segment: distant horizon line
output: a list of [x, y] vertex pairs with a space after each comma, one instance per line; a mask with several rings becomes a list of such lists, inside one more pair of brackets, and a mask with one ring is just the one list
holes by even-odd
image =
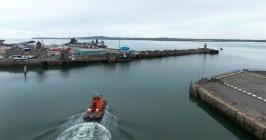
[[92, 39], [109, 40], [135, 40], [158, 41], [192, 41], [209, 42], [266, 42], [266, 39], [228, 39], [220, 38], [222, 39], [212, 38], [182, 38], [164, 37], [118, 37], [100, 36], [90, 36], [86, 37], [34, 37], [31, 39], [69, 39], [73, 38], [80, 39]]
[[0, 38], [0, 40], [7, 40], [11, 39], [18, 40], [43, 39], [56, 39], [54, 40], [61, 39], [69, 39], [74, 38], [83, 40], [86, 39], [91, 39], [96, 40], [94, 39], [105, 40], [124, 40], [149, 41], [185, 41], [204, 42], [266, 42], [266, 39], [239, 39], [213, 38], [183, 38], [165, 37], [119, 37], [101, 36], [82, 36], [78, 37], [41, 37], [23, 38]]

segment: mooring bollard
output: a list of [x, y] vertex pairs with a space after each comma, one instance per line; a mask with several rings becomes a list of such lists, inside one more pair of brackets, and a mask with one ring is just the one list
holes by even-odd
[[27, 66], [25, 64], [24, 69], [24, 75], [26, 78], [27, 74]]

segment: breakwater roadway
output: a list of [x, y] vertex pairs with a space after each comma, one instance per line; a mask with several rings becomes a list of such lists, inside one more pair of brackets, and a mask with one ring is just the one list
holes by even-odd
[[130, 55], [126, 58], [116, 58], [111, 55], [113, 54], [102, 55], [104, 56], [98, 56], [86, 58], [77, 58], [74, 60], [67, 59], [65, 60], [49, 58], [35, 59], [30, 59], [22, 61], [15, 61], [11, 59], [6, 59], [0, 60], [0, 67], [23, 67], [26, 65], [32, 67], [38, 67], [42, 66], [47, 67], [59, 66], [78, 65], [84, 65], [94, 63], [111, 63], [129, 61], [141, 59], [156, 58], [174, 56], [190, 55], [197, 54], [217, 54], [220, 52], [217, 50], [206, 48], [198, 48], [198, 49], [178, 50], [167, 50], [161, 51], [157, 50], [153, 51], [140, 51], [138, 54], [134, 55]]
[[198, 98], [223, 114], [227, 118], [235, 124], [241, 128], [246, 130], [261, 140], [266, 140], [266, 115], [265, 117], [266, 109], [266, 96], [265, 92], [266, 82], [266, 78], [265, 71], [258, 71], [242, 70], [233, 72], [212, 77], [212, 79], [203, 79], [195, 83], [191, 84], [190, 89], [190, 94]]

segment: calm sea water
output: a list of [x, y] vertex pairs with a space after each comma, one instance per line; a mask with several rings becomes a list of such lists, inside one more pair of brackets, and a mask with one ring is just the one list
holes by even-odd
[[[23, 69], [0, 69], [0, 139], [6, 140], [53, 139], [102, 139], [125, 140], [174, 140], [178, 139], [185, 140], [250, 140], [254, 138], [222, 117], [215, 111], [204, 104], [189, 96], [189, 82], [197, 80], [202, 77], [209, 77], [213, 75], [239, 69], [247, 68], [256, 69], [266, 69], [266, 43], [229, 43], [209, 43], [209, 47], [216, 49], [222, 47], [225, 49], [218, 55], [197, 55], [173, 57], [134, 61], [129, 63], [105, 64], [101, 64], [78, 67], [71, 67], [59, 69], [29, 69], [28, 77], [24, 78]], [[82, 123], [82, 114], [90, 102], [91, 96], [98, 93], [102, 94], [108, 100], [108, 111], [105, 115], [101, 124], [87, 123]], [[121, 44], [125, 44], [135, 50], [172, 49], [180, 49], [197, 48], [203, 46], [203, 42], [163, 42], [141, 41], [122, 41]], [[106, 41], [106, 44], [113, 48], [118, 48], [118, 41]], [[68, 40], [44, 40], [45, 43], [52, 43], [65, 42]]]

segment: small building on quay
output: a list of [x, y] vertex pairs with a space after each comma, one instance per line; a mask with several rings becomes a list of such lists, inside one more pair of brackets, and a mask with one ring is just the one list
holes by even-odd
[[16, 46], [9, 46], [11, 47], [6, 47], [5, 50], [5, 56], [8, 58], [14, 55], [23, 55], [24, 54], [23, 50], [19, 48]]
[[4, 45], [4, 41], [6, 40], [0, 39], [0, 46], [3, 46]]
[[5, 54], [5, 50], [4, 41], [6, 40], [1, 40], [0, 38], [0, 57], [4, 55]]
[[0, 56], [4, 56], [5, 54], [5, 49], [6, 51], [5, 47], [0, 47]]

